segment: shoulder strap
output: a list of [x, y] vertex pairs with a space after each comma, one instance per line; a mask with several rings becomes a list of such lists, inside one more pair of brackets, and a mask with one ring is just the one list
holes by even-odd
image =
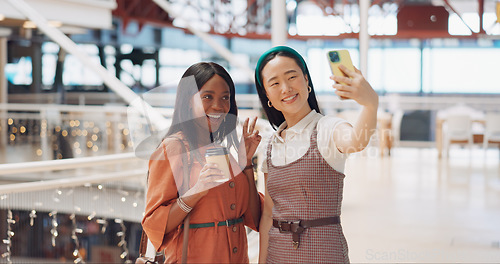
[[[183, 182], [180, 190], [183, 194], [184, 193], [188, 191], [190, 186], [190, 173], [191, 163], [189, 163], [187, 154], [189, 153], [182, 139], [177, 138], [180, 142], [182, 147], [183, 147], [184, 152], [182, 155], [183, 165], [184, 163], [183, 170]], [[183, 237], [183, 246], [181, 254], [181, 263], [187, 263], [188, 246], [189, 230], [190, 214], [188, 214], [184, 220]]]
[[139, 251], [139, 257], [136, 261], [136, 264], [143, 263], [163, 263], [163, 258], [162, 254], [158, 254], [154, 248], [153, 244], [151, 242], [148, 238], [147, 235], [143, 229], [141, 236]]
[[[162, 263], [162, 255], [157, 253], [144, 230], [143, 229], [141, 236], [140, 244], [139, 249], [139, 257], [145, 257], [152, 260], [154, 259], [154, 263]], [[178, 137], [175, 137], [180, 143], [183, 149], [182, 157], [183, 167], [183, 182], [180, 190], [184, 193], [189, 189], [190, 175], [190, 169], [191, 165], [188, 160], [188, 151], [182, 139]], [[181, 263], [186, 263], [187, 259], [188, 232], [189, 226], [189, 213], [184, 222], [184, 235], [182, 255], [182, 259]]]
[[145, 256], [147, 248], [147, 242], [148, 238], [147, 235], [143, 229], [142, 231], [140, 243], [139, 250], [139, 256]]
[[182, 194], [189, 190], [190, 184], [190, 174], [189, 176], [192, 163], [191, 165], [192, 160], [190, 161], [188, 157], [188, 153], [191, 154], [188, 150], [185, 145], [184, 140], [178, 137], [174, 136], [180, 143], [182, 147], [183, 150], [182, 154], [183, 172], [183, 181], [181, 186], [179, 190]]

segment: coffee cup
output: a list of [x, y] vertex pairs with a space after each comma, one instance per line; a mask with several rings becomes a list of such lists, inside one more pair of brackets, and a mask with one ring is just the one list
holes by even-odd
[[217, 164], [218, 168], [222, 171], [224, 175], [224, 179], [216, 180], [216, 182], [225, 182], [229, 180], [230, 178], [230, 168], [229, 153], [226, 147], [216, 147], [214, 148], [207, 149], [205, 156], [207, 164], [208, 163], [212, 163]]

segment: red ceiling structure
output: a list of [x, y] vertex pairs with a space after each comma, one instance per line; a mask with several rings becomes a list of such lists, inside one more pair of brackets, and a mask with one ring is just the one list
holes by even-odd
[[[204, 6], [200, 0], [170, 0], [171, 5], [181, 6], [181, 12], [188, 9], [192, 12], [199, 12], [199, 20], [210, 27], [209, 33], [224, 35], [228, 37], [240, 37], [256, 39], [270, 39], [271, 1], [255, 0], [246, 0], [246, 9], [239, 14], [232, 13], [231, 6], [233, 4], [231, 0], [213, 0], [211, 6]], [[486, 33], [481, 26], [480, 32], [474, 32], [469, 36], [453, 36], [448, 33], [448, 18], [450, 13], [456, 13], [461, 19], [461, 14], [454, 8], [451, 1], [443, 0], [444, 6], [433, 6], [430, 1], [388, 0], [374, 0], [371, 5], [397, 4], [398, 34], [389, 36], [379, 35], [371, 37], [378, 38], [418, 38], [422, 39], [431, 38], [475, 38]], [[118, 8], [113, 11], [113, 15], [121, 19], [125, 28], [130, 21], [138, 22], [140, 28], [145, 24], [153, 24], [163, 26], [173, 26], [172, 18], [156, 4], [151, 0], [116, 0]], [[323, 15], [341, 16], [342, 14], [336, 13], [335, 7], [339, 5], [357, 5], [358, 1], [346, 0], [308, 0], [315, 4], [323, 11]], [[289, 38], [294, 39], [327, 38], [358, 38], [358, 33], [349, 33], [338, 36], [306, 36], [290, 35]], [[482, 26], [485, 0], [478, 0], [478, 12]], [[297, 4], [306, 0], [296, 0]], [[293, 16], [297, 13], [293, 13], [288, 16]], [[224, 18], [222, 23], [220, 18]], [[241, 23], [243, 17], [244, 24]]]

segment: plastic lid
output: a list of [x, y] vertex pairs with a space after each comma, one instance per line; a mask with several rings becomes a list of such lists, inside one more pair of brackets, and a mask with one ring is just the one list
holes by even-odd
[[217, 147], [213, 148], [207, 149], [205, 156], [213, 156], [224, 155], [228, 154], [227, 148], [223, 147]]

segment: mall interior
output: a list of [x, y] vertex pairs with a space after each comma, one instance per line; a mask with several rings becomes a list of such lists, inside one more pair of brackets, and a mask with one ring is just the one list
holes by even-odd
[[[257, 190], [265, 193], [264, 177], [260, 169], [268, 139], [274, 131], [263, 112], [254, 84], [254, 70], [260, 55], [273, 46], [286, 45], [298, 51], [307, 62], [322, 114], [341, 117], [354, 124], [361, 107], [353, 100], [342, 100], [333, 92], [331, 74], [326, 54], [331, 50], [348, 50], [353, 62], [379, 95], [377, 129], [364, 151], [350, 155], [346, 161], [341, 223], [349, 246], [349, 261], [358, 263], [500, 263], [500, 12], [499, 0], [104, 0], [0, 0], [0, 239], [0, 263], [133, 263], [138, 256], [147, 187], [148, 156], [138, 154], [137, 148], [144, 139], [170, 126], [177, 87], [183, 73], [190, 65], [202, 61], [216, 62], [227, 69], [234, 81], [239, 112], [238, 133], [245, 117], [259, 116], [257, 126], [263, 138], [253, 159]], [[247, 229], [250, 263], [258, 262], [259, 233]]]

